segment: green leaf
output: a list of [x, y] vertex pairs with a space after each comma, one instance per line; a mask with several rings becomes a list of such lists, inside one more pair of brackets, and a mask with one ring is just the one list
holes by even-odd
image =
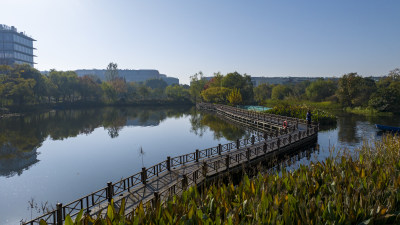
[[74, 224], [70, 216], [71, 215], [67, 215], [65, 219], [65, 225], [74, 225]]
[[42, 219], [39, 221], [39, 225], [48, 225], [47, 222]]
[[125, 208], [126, 200], [124, 197], [121, 202], [121, 206], [119, 210], [119, 214], [122, 218], [124, 216]]
[[110, 204], [108, 205], [107, 212], [107, 217], [112, 221], [114, 220], [114, 216], [115, 212], [114, 203], [113, 199], [112, 199]]
[[83, 210], [82, 208], [75, 219], [75, 223], [76, 225], [79, 221], [80, 222], [81, 219], [83, 214]]

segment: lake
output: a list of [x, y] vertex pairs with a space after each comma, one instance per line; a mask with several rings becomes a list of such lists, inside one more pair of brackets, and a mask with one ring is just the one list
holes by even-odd
[[[121, 108], [111, 107], [74, 110], [61, 110], [29, 114], [19, 117], [4, 118], [0, 120], [0, 211], [0, 224], [18, 224], [21, 219], [28, 220], [42, 213], [45, 208], [50, 209], [58, 202], [67, 203], [106, 186], [109, 181], [114, 182], [140, 171], [142, 167], [151, 166], [167, 158], [183, 154], [229, 142], [253, 135], [252, 131], [230, 124], [211, 114], [197, 111], [194, 107], [182, 106], [180, 107], [125, 107]], [[360, 145], [366, 139], [378, 139], [381, 135], [373, 125], [377, 123], [400, 126], [400, 119], [396, 117], [368, 117], [345, 114], [340, 114], [336, 126], [322, 127], [318, 137], [319, 150], [312, 153], [311, 157], [300, 159], [292, 168], [299, 164], [308, 164], [310, 160], [322, 160], [328, 156], [330, 147], [352, 149]]]

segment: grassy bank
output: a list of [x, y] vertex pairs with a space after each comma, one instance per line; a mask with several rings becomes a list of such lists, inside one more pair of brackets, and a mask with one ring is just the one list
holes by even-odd
[[340, 104], [330, 101], [319, 102], [315, 102], [304, 100], [295, 99], [293, 100], [277, 100], [269, 99], [262, 102], [262, 105], [269, 107], [280, 106], [280, 105], [287, 106], [303, 106], [305, 107], [318, 109], [327, 111], [331, 111], [342, 110], [342, 106]]
[[362, 222], [366, 224], [399, 224], [400, 220], [397, 213], [400, 209], [400, 137], [387, 136], [381, 141], [371, 144], [365, 144], [355, 153], [341, 152], [335, 157], [329, 157], [323, 162], [312, 163], [308, 166], [301, 166], [295, 171], [282, 170], [280, 174], [260, 174], [256, 177], [251, 179], [245, 176], [239, 185], [219, 183], [211, 186], [203, 193], [199, 193], [197, 188], [193, 187], [186, 191], [180, 196], [173, 197], [163, 205], [159, 203], [145, 211], [142, 204], [127, 217], [123, 216], [110, 206], [106, 218], [94, 220], [88, 217], [83, 217], [82, 222], [73, 223], [68, 218], [66, 224], [226, 224], [358, 224]]
[[353, 107], [355, 108], [348, 107], [343, 110], [346, 112], [360, 115], [371, 116], [391, 116], [394, 114], [391, 112], [381, 112], [377, 110], [371, 108]]
[[307, 111], [310, 109], [312, 114], [312, 121], [315, 122], [319, 123], [322, 125], [327, 125], [336, 124], [336, 117], [322, 110], [314, 108], [311, 109], [309, 107], [305, 106], [300, 106], [282, 105], [278, 105], [280, 106], [275, 106], [271, 109], [264, 112], [274, 114], [302, 119], [306, 118]]

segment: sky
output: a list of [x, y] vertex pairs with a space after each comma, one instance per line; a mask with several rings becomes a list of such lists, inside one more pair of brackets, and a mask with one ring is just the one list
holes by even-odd
[[391, 70], [400, 67], [400, 1], [396, 0], [373, 1], [367, 0], [303, 1], [286, 0], [267, 1], [203, 0], [199, 1], [183, 0], [49, 0], [0, 0], [0, 23], [15, 27], [37, 40], [34, 44], [36, 68], [40, 70], [48, 70], [105, 69], [109, 62], [117, 62], [119, 69], [157, 69], [160, 73], [179, 78], [181, 83], [189, 84], [191, 75], [201, 71], [207, 76], [212, 76], [216, 72], [227, 73], [236, 71], [242, 74], [270, 77], [280, 76], [339, 77], [346, 73], [355, 72], [363, 76], [376, 76], [385, 75]]

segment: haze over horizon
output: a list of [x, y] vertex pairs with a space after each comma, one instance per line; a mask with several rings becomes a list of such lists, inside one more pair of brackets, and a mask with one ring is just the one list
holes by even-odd
[[34, 44], [36, 68], [40, 70], [47, 70], [105, 69], [109, 62], [117, 62], [120, 69], [155, 69], [168, 76], [180, 78], [180, 83], [189, 83], [190, 76], [201, 70], [207, 77], [218, 71], [224, 74], [235, 71], [255, 76], [340, 76], [346, 73], [355, 72], [364, 76], [373, 76], [384, 75], [400, 65], [400, 1], [391, 0], [387, 1], [284, 1], [213, 1], [207, 0], [198, 2], [178, 0], [174, 1], [146, 1], [64, 0], [55, 1], [47, 0], [2, 0], [3, 11], [0, 15], [0, 24], [13, 26], [37, 40]]

